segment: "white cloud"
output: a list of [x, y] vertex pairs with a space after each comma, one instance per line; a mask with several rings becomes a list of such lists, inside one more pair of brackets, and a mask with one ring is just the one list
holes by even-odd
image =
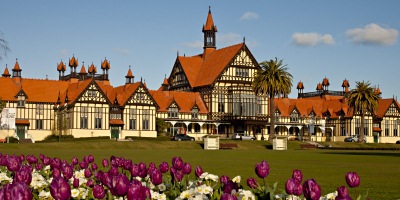
[[[217, 44], [217, 45], [223, 47], [239, 43], [243, 42], [243, 36], [239, 35], [241, 34], [233, 33], [228, 33], [226, 34], [222, 34], [218, 36], [217, 34]], [[219, 42], [220, 45], [218, 45]]]
[[68, 56], [68, 53], [66, 49], [62, 49], [61, 51], [61, 55], [64, 56]]
[[347, 30], [346, 33], [347, 37], [350, 38], [351, 41], [356, 44], [373, 45], [392, 45], [396, 42], [398, 35], [398, 31], [394, 29], [384, 28], [374, 23], [372, 23], [367, 25], [362, 28], [356, 28]]
[[203, 44], [204, 46], [203, 42], [199, 41], [196, 41], [192, 42], [184, 42], [183, 45], [187, 47], [199, 49], [203, 48]]
[[292, 36], [293, 43], [298, 46], [315, 46], [319, 44], [333, 45], [335, 42], [332, 36], [333, 35], [327, 34], [322, 35], [320, 34], [312, 32], [308, 33], [294, 33]]
[[131, 51], [129, 49], [121, 48], [114, 48], [114, 51], [120, 54], [126, 56], [124, 55], [129, 55]]
[[258, 19], [259, 17], [257, 13], [253, 12], [245, 12], [240, 18], [240, 20], [251, 20]]

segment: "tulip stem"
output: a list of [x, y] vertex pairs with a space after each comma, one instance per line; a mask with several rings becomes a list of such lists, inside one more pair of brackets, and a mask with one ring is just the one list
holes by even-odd
[[265, 178], [263, 178], [264, 192], [264, 197], [267, 197], [266, 190], [266, 183]]

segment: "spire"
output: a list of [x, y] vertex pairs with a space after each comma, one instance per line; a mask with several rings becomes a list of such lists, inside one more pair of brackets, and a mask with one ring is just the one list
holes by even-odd
[[13, 73], [13, 77], [19, 77], [20, 79], [21, 75], [21, 71], [22, 71], [19, 65], [18, 60], [17, 58], [16, 61], [16, 62], [13, 69], [12, 68]]
[[103, 69], [110, 69], [110, 62], [105, 58], [106, 59], [102, 62], [101, 67]]
[[204, 59], [206, 55], [216, 49], [216, 37], [217, 27], [214, 25], [213, 18], [212, 16], [210, 6], [207, 18], [206, 23], [203, 27], [202, 31], [204, 35], [204, 48], [203, 59]]
[[2, 77], [10, 77], [11, 76], [8, 69], [7, 65], [6, 63], [6, 67], [3, 74], [2, 73]]
[[129, 69], [126, 76], [125, 75], [126, 79], [126, 84], [130, 84], [134, 82], [134, 77], [131, 70], [131, 66], [129, 66]]
[[81, 68], [81, 69], [79, 73], [80, 74], [87, 74], [86, 70], [84, 66], [84, 61]]

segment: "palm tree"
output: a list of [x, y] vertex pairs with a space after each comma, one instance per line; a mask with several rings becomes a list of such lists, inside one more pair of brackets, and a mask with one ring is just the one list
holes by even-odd
[[269, 103], [270, 125], [270, 129], [269, 133], [270, 133], [269, 139], [270, 141], [275, 138], [275, 109], [274, 100], [275, 96], [280, 95], [287, 96], [291, 91], [292, 84], [292, 80], [293, 76], [286, 70], [288, 70], [287, 65], [282, 64], [283, 60], [278, 60], [275, 56], [275, 60], [272, 59], [268, 61], [261, 62], [260, 65], [261, 69], [254, 73], [254, 79], [252, 85], [253, 89], [257, 95], [267, 95], [269, 98]]
[[375, 92], [373, 87], [371, 87], [369, 81], [367, 82], [361, 81], [363, 82], [357, 82], [356, 80], [356, 88], [353, 89], [345, 95], [349, 108], [353, 109], [355, 115], [356, 114], [360, 114], [361, 116], [361, 123], [360, 132], [358, 140], [360, 142], [362, 142], [364, 137], [364, 121], [365, 115], [370, 112], [372, 116], [377, 109], [380, 97], [379, 93]]

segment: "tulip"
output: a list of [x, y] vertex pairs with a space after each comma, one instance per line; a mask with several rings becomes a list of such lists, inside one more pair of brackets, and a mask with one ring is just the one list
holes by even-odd
[[228, 184], [226, 183], [231, 179], [227, 176], [223, 175], [220, 177], [220, 182], [224, 184]]
[[36, 156], [32, 155], [31, 156], [27, 156], [27, 160], [29, 164], [37, 164], [38, 162], [38, 158]]
[[225, 194], [221, 195], [220, 200], [237, 200], [237, 197], [236, 196], [232, 194], [224, 193]]
[[338, 187], [337, 191], [338, 193], [337, 198], [336, 196], [335, 200], [352, 200], [346, 187], [344, 186], [340, 186], [342, 187]]
[[302, 183], [303, 175], [301, 171], [296, 169], [297, 170], [293, 170], [292, 178], [293, 178], [300, 183]]
[[84, 174], [85, 178], [88, 178], [92, 176], [92, 172], [90, 168], [86, 168], [84, 171]]
[[15, 172], [20, 170], [21, 166], [21, 164], [18, 157], [14, 155], [7, 157], [7, 169], [10, 171]]
[[78, 158], [77, 157], [73, 157], [72, 160], [71, 164], [74, 165], [78, 164], [79, 162]]
[[145, 165], [142, 161], [140, 164], [139, 162], [138, 169], [139, 170], [138, 175], [139, 177], [143, 178], [147, 176], [147, 174], [146, 163]]
[[190, 164], [189, 163], [185, 163], [184, 162], [182, 171], [184, 174], [188, 174], [187, 175], [191, 173], [192, 168]]
[[44, 157], [43, 160], [43, 164], [47, 166], [48, 165], [50, 165], [51, 159], [48, 157]]
[[118, 175], [113, 177], [112, 181], [112, 185], [111, 190], [110, 190], [113, 195], [122, 196], [127, 195], [125, 194], [129, 191], [128, 190], [130, 183], [127, 177], [123, 174], [118, 174]]
[[52, 158], [50, 161], [50, 166], [52, 170], [56, 168], [57, 169], [61, 169], [61, 160], [58, 158]]
[[150, 173], [151, 182], [155, 185], [157, 186], [158, 185], [162, 183], [162, 174], [160, 170], [158, 169], [155, 170]]
[[40, 160], [42, 160], [42, 163], [45, 156], [42, 154], [39, 155]]
[[109, 171], [109, 172], [111, 176], [115, 176], [119, 174], [118, 168], [116, 167], [111, 167]]
[[18, 156], [18, 158], [21, 164], [25, 159], [25, 156], [21, 154], [22, 155]]
[[203, 171], [201, 167], [199, 166], [197, 166], [195, 170], [195, 174], [197, 178], [198, 177], [199, 178], [203, 173]]
[[183, 168], [183, 162], [181, 158], [179, 157], [174, 157], [173, 159], [172, 157], [172, 162], [173, 168], [175, 168], [177, 170], [182, 170]]
[[109, 163], [107, 159], [103, 159], [102, 162], [102, 166], [104, 167], [108, 167], [109, 165]]
[[0, 188], [0, 199], [2, 200], [6, 200], [11, 199], [11, 194], [12, 184], [8, 183], [4, 185]]
[[321, 195], [321, 189], [319, 185], [318, 185], [314, 179], [309, 179], [303, 183], [303, 191], [304, 197], [308, 200], [319, 200], [319, 199]]
[[59, 169], [58, 168], [54, 168], [52, 172], [52, 177], [55, 178], [61, 177], [61, 173]]
[[152, 162], [149, 164], [149, 168], [150, 167], [156, 168], [156, 166], [154, 162]]
[[38, 165], [37, 163], [35, 167], [36, 169], [36, 170], [40, 171], [41, 169], [42, 171], [43, 167], [42, 163], [38, 163]]
[[131, 169], [133, 165], [132, 160], [125, 160], [123, 167], [125, 170], [130, 170]]
[[145, 186], [142, 186], [140, 182], [136, 180], [134, 180], [130, 185], [128, 189], [127, 195], [127, 199], [130, 200], [141, 200], [146, 199], [145, 189], [144, 191], [143, 187]]
[[346, 181], [349, 187], [354, 188], [354, 187], [358, 187], [360, 184], [360, 178], [356, 172], [348, 172], [345, 176]]
[[125, 159], [121, 157], [118, 157], [115, 159], [117, 167], [122, 167], [124, 165]]
[[69, 185], [67, 181], [64, 179], [60, 177], [56, 178], [53, 178], [53, 180], [50, 185], [50, 192], [52, 197], [57, 200], [67, 200], [71, 198], [71, 190]]
[[78, 188], [79, 186], [79, 179], [75, 177], [73, 179], [73, 186], [74, 188]]
[[292, 179], [288, 179], [285, 186], [285, 190], [287, 194], [293, 195], [297, 195], [297, 196], [302, 194], [302, 188], [301, 183], [296, 180], [295, 178], [290, 178]]
[[266, 161], [263, 160], [261, 163], [256, 164], [255, 169], [256, 174], [261, 178], [263, 178], [263, 179], [268, 176], [270, 170], [269, 165]]
[[24, 183], [18, 182], [16, 182], [12, 184], [10, 190], [10, 197], [9, 199], [27, 200], [31, 200], [33, 199], [33, 195], [28, 185]]
[[89, 155], [88, 158], [88, 163], [93, 163], [94, 161], [94, 156], [93, 155]]
[[161, 164], [160, 162], [159, 168], [162, 173], [166, 173], [169, 169], [169, 166], [167, 162], [162, 162]]
[[101, 182], [102, 178], [102, 177], [104, 173], [103, 171], [99, 170], [100, 171], [95, 171], [95, 175], [94, 176], [97, 181]]
[[1, 155], [0, 164], [2, 166], [7, 166], [8, 155], [6, 154], [2, 156]]
[[62, 167], [62, 173], [64, 177], [64, 178], [68, 180], [68, 179], [72, 178], [74, 172], [72, 167], [68, 165], [64, 165], [66, 166]]
[[105, 174], [104, 172], [101, 178], [101, 183], [109, 188], [111, 188], [112, 183], [112, 179], [113, 175], [112, 177], [107, 171]]
[[134, 164], [133, 164], [130, 171], [131, 172], [131, 176], [134, 177], [140, 176], [139, 175], [139, 169], [138, 165]]
[[172, 176], [174, 181], [179, 182], [181, 182], [183, 178], [184, 173], [183, 175], [182, 171], [178, 170], [173, 169], [175, 168], [170, 168], [171, 173], [171, 177]]
[[257, 182], [254, 178], [248, 178], [247, 180], [247, 184], [249, 188], [254, 189], [255, 189], [259, 186]]
[[104, 199], [105, 196], [105, 192], [104, 187], [98, 184], [97, 184], [95, 185], [94, 186], [92, 192], [93, 192], [93, 196], [98, 199]]
[[89, 179], [86, 183], [87, 188], [88, 187], [92, 187], [94, 184], [94, 180], [93, 179]]
[[14, 183], [15, 182], [25, 183], [26, 185], [30, 185], [30, 184], [32, 180], [32, 174], [30, 170], [29, 170], [27, 166], [23, 166], [25, 167], [21, 167], [21, 169], [15, 173], [14, 179]]
[[237, 192], [238, 192], [239, 188], [238, 184], [234, 182], [231, 180], [230, 180], [225, 184], [223, 185], [222, 190], [225, 193], [231, 194], [233, 189], [234, 190]]
[[85, 161], [81, 161], [79, 164], [81, 169], [86, 169], [88, 167], [88, 163]]
[[96, 163], [92, 163], [91, 166], [92, 171], [97, 171], [98, 167]]

